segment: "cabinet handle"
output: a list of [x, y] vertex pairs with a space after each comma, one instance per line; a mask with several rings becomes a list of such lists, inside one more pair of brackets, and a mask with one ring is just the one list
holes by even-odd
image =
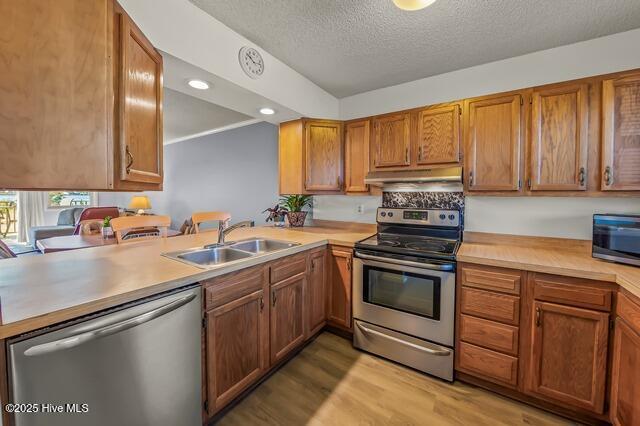
[[347, 260], [347, 270], [350, 271], [351, 271], [352, 266], [351, 264], [352, 260], [353, 259], [349, 258]]
[[264, 308], [264, 301], [263, 296], [260, 296], [259, 303], [260, 308], [260, 312], [262, 312]]
[[336, 180], [336, 181], [338, 188], [341, 188], [342, 186], [342, 181], [340, 176], [338, 176]]
[[422, 161], [422, 146], [419, 146], [418, 153], [418, 161]]
[[311, 270], [314, 271], [315, 271], [315, 259], [312, 259], [311, 262]]
[[274, 289], [272, 292], [272, 306], [275, 306], [276, 304], [276, 292]]
[[472, 169], [469, 174], [469, 185], [472, 186], [474, 185], [474, 174]]
[[586, 172], [585, 167], [581, 167], [579, 172], [579, 176], [578, 178], [580, 187], [585, 185]]
[[604, 174], [605, 185], [609, 186], [611, 185], [613, 180], [612, 178], [611, 167], [609, 166], [608, 165], [605, 169]]
[[127, 157], [126, 173], [129, 174], [133, 163], [134, 162], [134, 158], [130, 151], [128, 144], [125, 148], [125, 153]]
[[405, 163], [409, 164], [409, 149], [408, 146], [405, 150]]
[[532, 189], [532, 182], [531, 178], [528, 178], [527, 183], [529, 191], [530, 190]]
[[541, 311], [540, 307], [536, 307], [536, 326], [539, 327], [541, 326]]

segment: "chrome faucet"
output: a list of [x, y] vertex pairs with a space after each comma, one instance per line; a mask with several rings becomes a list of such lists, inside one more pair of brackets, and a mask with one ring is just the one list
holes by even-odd
[[217, 245], [225, 245], [225, 235], [238, 228], [245, 227], [254, 227], [255, 225], [254, 221], [243, 221], [227, 227], [227, 221], [220, 221], [218, 229], [218, 238]]

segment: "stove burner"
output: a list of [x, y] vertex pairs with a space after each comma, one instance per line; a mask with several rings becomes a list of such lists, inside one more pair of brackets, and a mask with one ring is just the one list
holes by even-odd
[[386, 246], [395, 247], [401, 245], [400, 241], [396, 239], [393, 239], [385, 238], [383, 239], [378, 239], [377, 241], [377, 245], [382, 246]]
[[405, 247], [411, 249], [420, 251], [433, 252], [445, 252], [446, 248], [445, 244], [433, 241], [426, 241], [424, 242], [410, 242], [405, 245]]

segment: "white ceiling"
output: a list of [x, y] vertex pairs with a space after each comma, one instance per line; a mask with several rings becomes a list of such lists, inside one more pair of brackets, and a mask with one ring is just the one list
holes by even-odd
[[252, 119], [252, 117], [188, 95], [165, 87], [163, 93], [163, 130], [165, 143], [170, 143], [176, 140], [226, 127]]
[[628, 30], [640, 27], [640, 0], [437, 0], [435, 4], [421, 11], [407, 12], [397, 9], [390, 0], [188, 0], [235, 31], [246, 37], [332, 94], [340, 98], [367, 91], [507, 58]]

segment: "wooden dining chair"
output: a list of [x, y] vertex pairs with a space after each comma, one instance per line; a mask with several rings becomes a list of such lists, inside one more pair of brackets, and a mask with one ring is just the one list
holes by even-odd
[[197, 212], [192, 214], [193, 229], [196, 234], [201, 232], [200, 228], [200, 224], [208, 222], [218, 221], [219, 225], [218, 230], [231, 219], [231, 215], [227, 212], [215, 211], [210, 212]]
[[167, 231], [171, 223], [171, 216], [152, 215], [147, 216], [122, 216], [111, 220], [111, 226], [115, 234], [117, 243], [121, 243], [167, 237]]

